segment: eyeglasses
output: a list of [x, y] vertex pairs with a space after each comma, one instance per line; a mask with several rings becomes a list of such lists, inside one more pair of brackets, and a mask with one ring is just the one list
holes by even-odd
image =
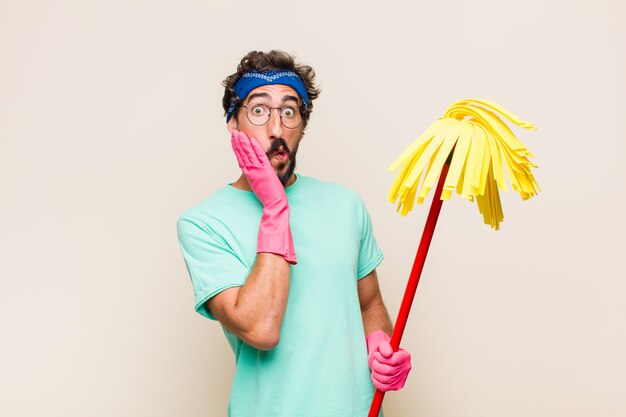
[[246, 108], [246, 114], [249, 121], [256, 126], [261, 126], [266, 124], [270, 118], [271, 114], [271, 110], [275, 109], [279, 110], [280, 119], [283, 126], [290, 129], [297, 128], [303, 121], [302, 117], [298, 109], [292, 106], [278, 107], [270, 107], [264, 104], [254, 104], [249, 106], [243, 105], [241, 107]]

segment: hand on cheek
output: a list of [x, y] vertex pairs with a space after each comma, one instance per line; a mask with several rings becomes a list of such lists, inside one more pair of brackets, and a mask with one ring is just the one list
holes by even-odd
[[263, 213], [259, 227], [257, 246], [257, 253], [272, 253], [283, 256], [288, 263], [297, 264], [294, 246], [289, 223], [290, 213], [286, 192], [267, 156], [254, 138], [248, 137], [245, 133], [233, 129], [231, 143], [239, 165], [248, 182], [251, 189], [263, 206]]

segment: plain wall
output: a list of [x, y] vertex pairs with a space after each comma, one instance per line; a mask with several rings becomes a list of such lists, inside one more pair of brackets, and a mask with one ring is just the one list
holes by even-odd
[[180, 213], [239, 176], [223, 117], [221, 80], [234, 71], [240, 58], [250, 50], [284, 49], [315, 68], [322, 91], [300, 148], [298, 172], [350, 186], [365, 199], [378, 241], [386, 256], [378, 271], [387, 307], [395, 318], [431, 199], [403, 219], [385, 197], [395, 175], [385, 170], [395, 158], [453, 102], [466, 97], [487, 97], [538, 126], [536, 131], [513, 130], [535, 156], [536, 178], [544, 191], [525, 203], [514, 192], [502, 193], [505, 221], [497, 233], [484, 226], [476, 206], [456, 196], [445, 202], [402, 345], [412, 353], [413, 370], [403, 391], [385, 396], [386, 416], [471, 417], [603, 417], [626, 416], [626, 327], [624, 246], [625, 176], [626, 8], [623, 1], [495, 1], [402, 2], [132, 1], [0, 1], [0, 415], [8, 417], [62, 416], [175, 417], [224, 416], [235, 362], [219, 326], [195, 313], [192, 288], [178, 246], [175, 223]]

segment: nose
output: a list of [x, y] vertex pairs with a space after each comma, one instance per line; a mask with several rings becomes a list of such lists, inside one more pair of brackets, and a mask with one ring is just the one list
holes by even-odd
[[270, 117], [266, 125], [268, 130], [268, 135], [270, 139], [274, 140], [282, 137], [282, 130], [283, 128], [280, 116], [280, 109], [270, 109]]

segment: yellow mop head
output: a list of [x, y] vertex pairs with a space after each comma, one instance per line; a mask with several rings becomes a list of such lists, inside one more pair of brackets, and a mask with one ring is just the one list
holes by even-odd
[[[493, 102], [483, 99], [466, 99], [457, 102], [450, 106], [442, 117], [434, 123], [398, 157], [388, 170], [393, 171], [403, 166], [389, 191], [388, 200], [394, 204], [399, 198], [398, 210], [404, 217], [412, 209], [415, 199], [420, 205], [439, 177], [444, 164], [452, 152], [449, 171], [447, 175], [441, 197], [442, 201], [449, 199], [454, 190], [463, 197], [476, 202], [486, 224], [497, 230], [500, 222], [504, 219], [498, 189], [506, 191], [503, 164], [505, 165], [512, 188], [520, 193], [522, 199], [526, 200], [535, 195], [540, 189], [529, 168], [536, 166], [527, 159], [533, 156], [496, 114], [499, 113], [520, 127], [527, 129], [536, 129], [533, 125], [522, 120]], [[424, 179], [417, 195], [418, 183], [423, 173]]]

